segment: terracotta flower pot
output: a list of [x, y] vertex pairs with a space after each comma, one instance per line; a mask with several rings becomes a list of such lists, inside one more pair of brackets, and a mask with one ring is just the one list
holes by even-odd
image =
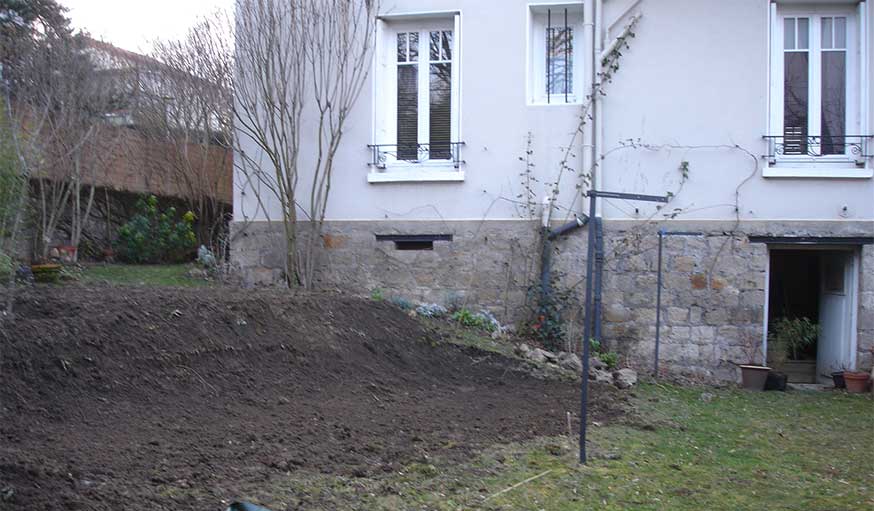
[[866, 391], [869, 378], [868, 373], [862, 372], [848, 372], [844, 372], [844, 378], [847, 390], [850, 393], [862, 393]]
[[762, 391], [764, 390], [768, 375], [771, 370], [770, 367], [751, 365], [740, 365], [742, 373], [742, 385], [744, 389], [754, 391]]

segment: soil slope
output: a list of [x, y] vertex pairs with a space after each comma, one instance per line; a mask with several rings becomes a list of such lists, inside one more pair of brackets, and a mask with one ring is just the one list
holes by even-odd
[[[268, 291], [61, 287], [27, 290], [17, 299], [17, 321], [0, 329], [0, 509], [179, 510], [213, 510], [280, 473], [303, 470], [363, 477], [396, 470], [423, 455], [466, 456], [487, 445], [561, 433], [566, 429], [565, 412], [578, 410], [578, 392], [574, 384], [535, 380], [516, 367], [518, 362], [443, 343], [436, 334], [391, 305], [333, 294], [305, 295]], [[603, 389], [596, 388], [592, 399], [595, 417], [609, 415]]]

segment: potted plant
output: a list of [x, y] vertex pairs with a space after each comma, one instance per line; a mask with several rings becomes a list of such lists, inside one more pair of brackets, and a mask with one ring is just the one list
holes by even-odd
[[783, 317], [776, 320], [771, 327], [768, 338], [773, 359], [783, 371], [792, 376], [796, 382], [816, 382], [816, 360], [804, 360], [802, 356], [805, 350], [816, 343], [819, 333], [819, 326], [806, 317], [794, 318]]
[[841, 389], [846, 388], [846, 384], [844, 374], [847, 369], [843, 368], [839, 371], [835, 371], [831, 373], [831, 377], [832, 377], [835, 389]]
[[849, 371], [844, 371], [843, 376], [845, 381], [847, 392], [852, 393], [862, 393], [866, 391], [869, 379], [869, 375], [867, 372]]

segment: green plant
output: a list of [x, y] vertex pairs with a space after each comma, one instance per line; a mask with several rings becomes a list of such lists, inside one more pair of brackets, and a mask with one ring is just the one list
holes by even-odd
[[598, 358], [606, 365], [608, 369], [614, 369], [618, 367], [619, 357], [617, 353], [613, 352], [606, 352], [602, 353], [599, 353]]
[[15, 266], [14, 261], [11, 257], [7, 255], [0, 251], [0, 286], [5, 282], [5, 279], [9, 277], [10, 273], [14, 271]]
[[190, 258], [196, 246], [196, 238], [193, 230], [194, 214], [190, 211], [178, 218], [175, 208], [171, 207], [162, 211], [159, 207], [157, 198], [153, 195], [139, 200], [136, 205], [137, 213], [119, 229], [119, 255], [122, 260], [133, 263], [155, 263], [178, 262]]
[[397, 296], [392, 296], [389, 301], [396, 306], [402, 310], [407, 311], [411, 310], [416, 306], [410, 301], [405, 298]]
[[794, 318], [783, 317], [775, 321], [768, 337], [769, 343], [773, 343], [778, 349], [796, 361], [798, 358], [798, 353], [816, 342], [819, 334], [819, 326], [806, 317]]
[[485, 330], [490, 332], [495, 330], [495, 325], [485, 314], [475, 314], [467, 309], [460, 309], [451, 315], [452, 320], [457, 322], [464, 326], [474, 328]]
[[370, 296], [372, 300], [377, 301], [382, 301], [384, 298], [382, 291], [380, 288], [376, 288], [371, 291], [371, 295]]

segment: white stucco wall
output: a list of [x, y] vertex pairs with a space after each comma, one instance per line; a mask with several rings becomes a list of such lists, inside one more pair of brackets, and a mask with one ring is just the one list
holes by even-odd
[[[747, 220], [874, 220], [874, 180], [763, 178], [762, 171], [768, 115], [768, 1], [756, 0], [643, 0], [640, 7], [643, 16], [604, 102], [604, 179], [599, 188], [614, 191], [659, 194], [678, 191], [680, 161], [689, 161], [690, 177], [669, 208], [682, 208], [681, 219], [734, 219], [735, 189], [748, 178], [739, 193], [740, 218]], [[329, 220], [494, 219], [519, 218], [516, 197], [520, 192], [527, 132], [533, 133], [536, 171], [541, 182], [553, 180], [563, 147], [567, 145], [580, 113], [580, 106], [526, 106], [526, 32], [529, 1], [523, 0], [395, 0], [385, 3], [387, 12], [460, 11], [462, 20], [461, 87], [461, 128], [466, 178], [462, 183], [367, 184], [369, 153], [366, 145], [372, 141], [373, 91], [369, 82], [349, 123], [337, 162], [327, 215]], [[605, 218], [646, 218], [652, 211], [650, 205], [611, 201], [604, 204]], [[609, 24], [632, 2], [627, 0], [606, 0], [604, 19]], [[237, 190], [235, 214], [240, 221], [254, 210], [252, 193], [242, 198]], [[655, 150], [619, 148], [621, 140], [636, 139], [662, 148]], [[560, 204], [569, 205], [573, 202], [575, 179], [565, 178]], [[874, 69], [874, 53], [868, 37], [869, 72]], [[662, 145], [723, 147], [667, 149]], [[575, 166], [579, 170], [581, 150], [578, 139]], [[874, 127], [874, 114], [867, 112], [870, 127]], [[869, 94], [874, 98], [874, 87], [868, 79]], [[313, 147], [305, 135], [302, 147]], [[869, 20], [869, 33], [874, 31], [874, 20]], [[306, 168], [307, 154], [300, 160]]]

